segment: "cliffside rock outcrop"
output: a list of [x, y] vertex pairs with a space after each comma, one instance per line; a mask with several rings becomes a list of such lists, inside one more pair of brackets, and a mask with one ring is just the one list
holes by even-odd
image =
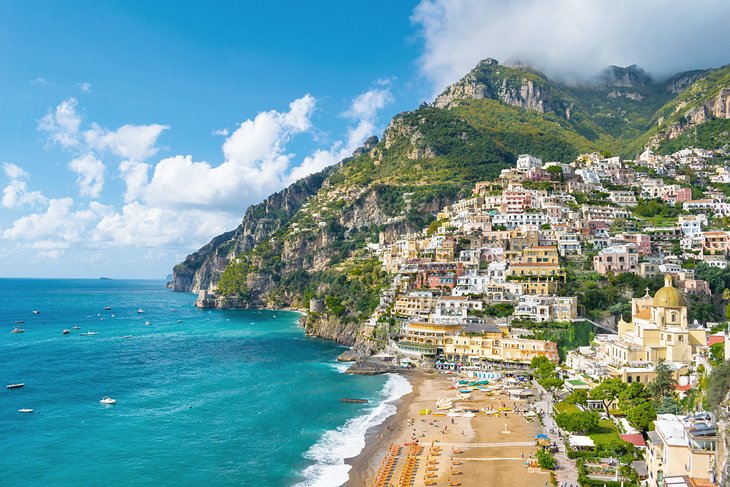
[[195, 292], [208, 289], [211, 283], [216, 281], [218, 275], [222, 273], [235, 255], [250, 249], [268, 237], [288, 221], [308, 198], [317, 193], [326, 178], [335, 168], [329, 167], [319, 172], [297, 181], [281, 191], [273, 194], [257, 205], [252, 205], [246, 210], [242, 222], [235, 230], [216, 237], [198, 251], [188, 255], [184, 261], [173, 268], [172, 290], [182, 292]]

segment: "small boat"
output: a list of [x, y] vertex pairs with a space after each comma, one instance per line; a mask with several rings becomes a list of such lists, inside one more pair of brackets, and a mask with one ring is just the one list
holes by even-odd
[[103, 309], [106, 311], [110, 311], [113, 309], [109, 306], [107, 306]]
[[11, 333], [17, 334], [20, 333], [24, 333], [25, 330], [23, 328], [15, 327], [11, 330]]
[[20, 413], [24, 413], [26, 414], [31, 413], [35, 410], [27, 408], [26, 408], [22, 408], [18, 410]]
[[176, 323], [178, 323], [178, 324], [183, 322], [181, 321], [183, 320], [177, 320]]
[[140, 314], [144, 313], [144, 310], [140, 308], [138, 308], [137, 313]]
[[34, 315], [38, 315], [41, 314], [39, 310], [33, 310], [32, 312]]
[[6, 386], [8, 390], [9, 389], [21, 388], [25, 386], [25, 383], [16, 383], [14, 384], [10, 384]]
[[19, 321], [15, 321], [15, 324], [24, 324], [25, 322], [21, 320], [17, 320]]
[[340, 401], [344, 403], [367, 403], [370, 402], [366, 399], [346, 398], [341, 398]]
[[100, 400], [100, 403], [107, 405], [111, 405], [116, 404], [116, 400], [108, 396], [105, 396], [104, 398]]
[[145, 325], [150, 326], [148, 325], [152, 325], [152, 322], [151, 321], [147, 321], [146, 320]]
[[98, 332], [91, 331], [87, 331], [89, 332], [80, 333], [80, 336], [89, 336], [98, 335]]
[[121, 337], [123, 338], [121, 339], [129, 339], [134, 337], [131, 335], [126, 335]]
[[72, 329], [76, 329], [76, 330], [80, 329], [80, 326], [76, 325], [77, 326], [73, 326]]
[[62, 332], [62, 334], [67, 335], [65, 334], [70, 334], [70, 330], [68, 329], [64, 329]]

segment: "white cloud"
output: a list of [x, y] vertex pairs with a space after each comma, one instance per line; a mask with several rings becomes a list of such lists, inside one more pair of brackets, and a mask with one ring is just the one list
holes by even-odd
[[29, 178], [29, 174], [19, 166], [14, 164], [5, 162], [3, 168], [5, 175], [11, 179], [10, 183], [3, 189], [2, 196], [0, 203], [4, 208], [13, 209], [27, 205], [33, 206], [45, 203], [48, 200], [38, 191], [29, 192], [27, 182], [24, 180]]
[[39, 120], [38, 129], [48, 133], [50, 141], [67, 148], [75, 147], [79, 145], [79, 130], [82, 118], [77, 112], [76, 109], [78, 102], [75, 98], [71, 97], [61, 102], [55, 109], [49, 110], [45, 116]]
[[[383, 109], [386, 105], [394, 101], [393, 95], [388, 88], [378, 88], [376, 89], [371, 89], [355, 97], [352, 102], [351, 107], [345, 113], [349, 118], [359, 120], [373, 120], [379, 111]], [[380, 85], [389, 83], [384, 80], [380, 80]]]
[[107, 246], [163, 247], [176, 246], [189, 248], [193, 242], [200, 244], [208, 241], [213, 236], [228, 230], [237, 224], [238, 220], [227, 213], [195, 210], [183, 211], [151, 207], [135, 202], [123, 206], [121, 212], [104, 215], [95, 227], [91, 238], [96, 245]]
[[229, 135], [229, 131], [226, 127], [222, 129], [215, 130], [211, 133], [214, 135], [222, 136], [226, 137]]
[[503, 61], [517, 59], [529, 62], [551, 75], [576, 76], [583, 77], [592, 75], [608, 66], [637, 64], [658, 75], [668, 75], [683, 70], [720, 66], [727, 63], [726, 21], [730, 14], [730, 3], [725, 0], [697, 0], [690, 2], [667, 2], [663, 0], [593, 0], [529, 0], [508, 2], [500, 0], [422, 0], [413, 13], [412, 20], [420, 29], [424, 42], [424, 53], [420, 60], [421, 68], [437, 91], [462, 77], [480, 60], [489, 57]]
[[148, 173], [150, 166], [149, 164], [130, 160], [123, 160], [119, 166], [119, 172], [126, 185], [126, 190], [124, 196], [125, 204], [141, 197], [148, 182]]
[[31, 84], [36, 85], [51, 85], [52, 83], [44, 78], [39, 76], [31, 80]]
[[204, 161], [200, 162], [194, 161], [192, 157], [179, 155], [163, 159], [155, 165], [151, 179], [142, 191], [138, 184], [136, 194], [142, 194], [141, 200], [152, 207], [171, 208], [194, 208], [226, 211], [240, 214], [246, 204], [266, 196], [282, 187], [294, 155], [286, 152], [286, 146], [293, 136], [305, 132], [311, 128], [311, 116], [316, 105], [316, 99], [308, 94], [291, 102], [288, 111], [282, 112], [272, 110], [259, 113], [255, 118], [244, 121], [223, 143], [224, 162], [216, 166]]
[[99, 198], [104, 185], [104, 175], [105, 167], [101, 160], [89, 153], [76, 158], [69, 162], [69, 168], [77, 174], [77, 182], [79, 186], [79, 191], [81, 195], [88, 196], [95, 198]]
[[21, 247], [40, 251], [38, 257], [57, 258], [67, 249], [84, 244], [87, 237], [86, 233], [88, 226], [98, 220], [104, 215], [111, 211], [110, 207], [92, 201], [85, 210], [73, 211], [74, 202], [72, 198], [50, 199], [45, 211], [41, 213], [34, 213], [20, 218], [14, 221], [10, 228], [4, 230], [0, 235], [4, 239], [17, 241]]
[[373, 88], [355, 97], [348, 110], [344, 112], [343, 116], [357, 122], [355, 126], [348, 127], [347, 141], [335, 141], [329, 149], [318, 149], [312, 155], [305, 157], [301, 164], [291, 170], [286, 182], [291, 183], [310, 174], [317, 172], [351, 155], [353, 151], [362, 145], [365, 140], [377, 132], [376, 121], [378, 113], [386, 106], [394, 101], [393, 95], [388, 87], [390, 80], [377, 80], [376, 84], [383, 88]]
[[88, 93], [92, 91], [92, 84], [88, 82], [80, 82], [75, 85], [80, 89], [80, 90], [86, 93]]
[[28, 173], [19, 166], [11, 163], [5, 162], [3, 165], [3, 169], [7, 177], [14, 179], [23, 179], [29, 177]]
[[2, 197], [0, 203], [4, 208], [12, 209], [27, 205], [32, 206], [44, 204], [47, 200], [40, 191], [28, 191], [28, 187], [26, 182], [21, 180], [12, 180], [3, 190]]
[[[156, 154], [158, 137], [169, 127], [162, 125], [125, 125], [115, 130], [106, 129], [94, 123], [84, 130], [75, 99], [70, 98], [48, 113], [39, 123], [39, 129], [48, 133], [50, 141], [60, 144], [74, 155], [68, 166], [77, 176], [80, 194], [98, 199], [105, 185], [105, 167], [98, 156], [119, 157], [118, 174], [125, 184], [124, 205], [118, 209], [93, 201], [81, 209], [72, 198], [45, 199], [38, 193], [37, 204], [44, 203], [45, 209], [17, 219], [0, 232], [1, 239], [15, 241], [19, 249], [31, 249], [42, 259], [60, 258], [69, 248], [96, 251], [119, 247], [148, 247], [156, 249], [192, 249], [205, 243], [212, 237], [235, 226], [247, 206], [286, 186], [289, 182], [317, 171], [346, 157], [375, 131], [377, 115], [392, 99], [387, 80], [353, 99], [351, 107], [341, 115], [351, 122], [345, 139], [336, 141], [327, 149], [317, 149], [298, 163], [287, 146], [296, 135], [313, 132], [312, 117], [318, 101], [311, 95], [307, 94], [291, 102], [285, 111], [269, 110], [239, 124], [234, 130], [217, 132], [226, 137], [222, 145], [223, 161], [216, 165], [185, 155], [166, 157], [153, 164], [145, 161]], [[19, 166], [5, 164], [3, 168], [14, 184], [8, 203], [31, 198], [23, 179], [28, 176]]]
[[155, 145], [161, 133], [169, 128], [169, 126], [157, 124], [145, 125], [124, 125], [117, 129], [112, 131], [103, 128], [93, 122], [92, 128], [84, 132], [84, 139], [89, 148], [102, 152], [106, 151], [123, 158], [141, 161], [156, 154], [159, 150]]

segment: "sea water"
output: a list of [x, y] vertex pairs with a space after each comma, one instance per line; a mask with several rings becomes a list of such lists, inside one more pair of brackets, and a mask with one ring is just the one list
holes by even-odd
[[[343, 349], [332, 342], [305, 337], [296, 313], [281, 311], [204, 310], [193, 307], [194, 295], [167, 291], [162, 281], [0, 279], [0, 486], [59, 486], [101, 485], [198, 486], [248, 485], [281, 486], [337, 486], [346, 481], [349, 468], [343, 461], [363, 449], [366, 430], [395, 412], [394, 400], [411, 390], [406, 380], [396, 376], [354, 376], [343, 374], [343, 367], [334, 360]], [[341, 403], [340, 397], [367, 398], [368, 404]], [[104, 405], [99, 402], [106, 395], [118, 400], [115, 405]], [[24, 388], [8, 390], [6, 384], [25, 382]], [[25, 333], [11, 334], [14, 326], [25, 328]], [[33, 408], [32, 414], [18, 413], [19, 408]], [[90, 330], [99, 334], [81, 336]]]

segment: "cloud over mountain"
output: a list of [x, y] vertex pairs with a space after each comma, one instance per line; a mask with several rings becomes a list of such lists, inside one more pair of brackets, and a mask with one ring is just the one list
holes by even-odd
[[583, 78], [593, 75], [609, 65], [625, 66], [637, 63], [655, 76], [667, 76], [679, 71], [725, 65], [728, 61], [727, 20], [730, 16], [730, 2], [723, 0], [695, 0], [691, 2], [668, 2], [664, 0], [531, 0], [515, 1], [493, 0], [422, 0], [413, 13], [412, 20], [419, 29], [424, 42], [424, 52], [420, 60], [420, 68], [438, 91], [461, 77], [483, 58], [492, 57], [500, 61], [519, 60], [538, 67], [551, 76]]

